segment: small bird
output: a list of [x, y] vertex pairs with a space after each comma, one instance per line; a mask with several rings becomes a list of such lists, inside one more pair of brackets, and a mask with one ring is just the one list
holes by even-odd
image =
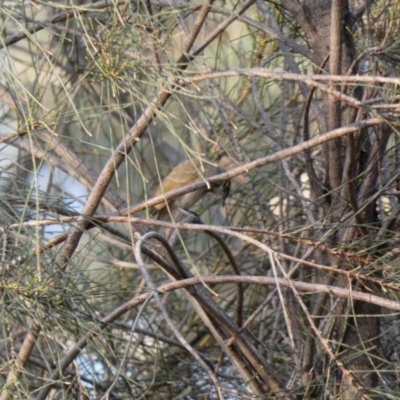
[[[217, 167], [201, 162], [197, 159], [195, 160], [186, 160], [177, 165], [161, 183], [153, 195], [158, 196], [200, 180], [205, 180], [209, 177], [226, 172], [222, 167]], [[157, 213], [157, 219], [163, 220], [168, 219], [169, 215], [178, 209], [190, 210], [194, 205], [208, 193], [211, 192], [222, 197], [223, 206], [230, 191], [230, 180], [210, 184], [210, 188], [206, 187], [183, 195], [169, 201], [167, 207], [165, 202], [156, 205]]]

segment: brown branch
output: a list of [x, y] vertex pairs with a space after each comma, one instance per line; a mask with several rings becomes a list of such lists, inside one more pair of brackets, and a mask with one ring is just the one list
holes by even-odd
[[41, 324], [37, 321], [33, 321], [31, 325], [31, 330], [27, 334], [18, 354], [11, 371], [9, 372], [5, 386], [3, 387], [3, 391], [0, 397], [0, 400], [9, 400], [12, 393], [14, 393], [13, 387], [17, 384], [18, 377], [20, 376], [23, 371], [23, 369], [29, 359], [35, 345], [36, 340], [39, 334], [41, 329]]
[[[205, 71], [200, 75], [195, 75], [185, 78], [181, 78], [186, 82], [190, 83], [193, 82], [224, 77], [243, 76], [249, 77], [254, 76], [268, 78], [276, 80], [303, 81], [312, 86], [316, 85], [319, 82], [327, 82], [329, 83], [338, 82], [344, 85], [351, 84], [357, 84], [364, 83], [373, 85], [379, 83], [394, 84], [393, 91], [394, 93], [396, 89], [396, 85], [400, 85], [400, 78], [395, 78], [389, 77], [357, 75], [350, 76], [344, 75], [331, 75], [327, 74], [319, 75], [313, 74], [307, 75], [284, 72], [278, 72], [263, 68], [243, 68], [239, 69], [232, 69], [221, 71]], [[351, 105], [358, 106], [363, 106], [363, 103], [349, 96], [342, 94], [343, 98], [353, 102]], [[387, 101], [387, 99], [380, 99], [377, 101]], [[324, 86], [318, 87], [322, 90], [324, 90]]]
[[[159, 294], [167, 293], [175, 290], [197, 285], [202, 286], [201, 280], [208, 284], [233, 283], [239, 283], [265, 285], [272, 286], [278, 283], [283, 287], [294, 287], [302, 291], [319, 293], [323, 292], [332, 294], [338, 297], [357, 300], [378, 305], [393, 310], [400, 311], [400, 303], [395, 301], [390, 300], [368, 293], [356, 291], [349, 289], [321, 284], [307, 283], [272, 277], [239, 276], [224, 276], [220, 277], [211, 277], [191, 278], [162, 285], [156, 289]], [[36, 400], [45, 400], [47, 395], [51, 388], [60, 378], [60, 372], [64, 371], [69, 365], [91, 341], [98, 336], [101, 331], [118, 318], [147, 300], [151, 293], [144, 293], [123, 304], [107, 316], [99, 321], [99, 325], [84, 335], [72, 349], [65, 356], [61, 361], [59, 365], [48, 378], [48, 382], [53, 382], [43, 389], [36, 398]]]
[[[327, 200], [323, 192], [324, 188], [322, 184], [319, 180], [316, 174], [314, 167], [310, 150], [306, 150], [304, 153], [305, 156], [306, 166], [311, 187], [317, 199], [317, 201], [321, 202], [325, 210], [326, 215], [328, 215], [327, 208], [329, 205]], [[310, 140], [309, 129], [309, 113], [312, 100], [316, 87], [312, 87], [309, 92], [306, 98], [303, 113], [302, 119], [303, 125], [303, 142]], [[319, 71], [321, 72], [329, 58], [329, 56], [327, 56], [321, 65]]]
[[[113, 155], [107, 162], [99, 176], [99, 178], [94, 186], [92, 191], [82, 212], [85, 215], [90, 216], [94, 214], [103, 196], [105, 191], [119, 166], [133, 147], [140, 139], [149, 125], [156, 118], [157, 112], [163, 108], [179, 81], [179, 77], [175, 77], [170, 80], [158, 93], [131, 129], [127, 136], [116, 148]], [[81, 226], [72, 230], [64, 247], [60, 253], [58, 260], [61, 268], [65, 267], [76, 248], [87, 224], [86, 218], [82, 218], [80, 222]], [[229, 18], [204, 39], [203, 43], [195, 50], [191, 54], [190, 60], [196, 55], [200, 54], [202, 50], [230, 24], [256, 0], [251, 0], [242, 7], [237, 14]], [[188, 66], [187, 60], [187, 56], [194, 41], [195, 37], [192, 35], [185, 44], [185, 51], [178, 59], [178, 74]], [[198, 26], [203, 23], [209, 9], [209, 5], [203, 6], [194, 26]], [[199, 27], [195, 32], [199, 33]]]
[[[330, 247], [320, 241], [316, 242], [306, 239], [299, 238], [271, 231], [252, 228], [222, 227], [207, 225], [203, 225], [184, 223], [173, 224], [166, 222], [128, 217], [113, 216], [95, 216], [98, 226], [105, 222], [116, 222], [140, 224], [153, 227], [158, 226], [158, 227], [202, 231], [216, 232], [237, 237], [243, 241], [265, 250], [264, 244], [255, 239], [241, 233], [244, 232], [266, 235], [265, 234], [291, 240], [302, 244], [310, 249], [313, 248], [322, 250], [336, 257], [342, 257], [348, 260], [352, 260], [356, 264], [371, 265], [375, 260], [361, 254]], [[361, 280], [398, 291], [400, 291], [400, 286], [395, 283], [388, 282], [383, 279], [367, 276], [358, 272], [352, 272], [330, 266], [327, 266], [319, 264], [282, 253], [276, 253], [283, 259], [316, 269], [345, 276], [349, 279]], [[61, 217], [56, 220], [34, 221], [25, 222], [24, 225], [33, 226], [45, 226], [76, 221], [78, 217]], [[46, 250], [66, 239], [66, 233], [48, 242], [45, 246]], [[115, 235], [122, 237], [122, 233], [104, 225], [104, 228], [108, 230]], [[44, 248], [36, 248], [31, 251], [40, 253], [43, 252]], [[131, 245], [121, 244], [120, 247], [129, 250]], [[124, 238], [127, 244], [130, 242], [129, 238]]]
[[[331, 23], [329, 69], [330, 75], [340, 75], [341, 67], [342, 55], [341, 57], [342, 47], [341, 35], [342, 29], [342, 0], [332, 0], [331, 7]], [[336, 138], [328, 144], [329, 154], [327, 168], [330, 186], [332, 190], [336, 190], [341, 186], [342, 176], [342, 167], [343, 163], [342, 156], [342, 141], [340, 138]], [[341, 126], [341, 104], [337, 97], [333, 95], [329, 95], [327, 100], [328, 102], [327, 110], [328, 116], [328, 130], [332, 130]], [[340, 88], [339, 84], [334, 86], [335, 91], [340, 92]], [[336, 196], [338, 196], [339, 192], [336, 192]]]
[[[241, 272], [231, 251], [229, 247], [221, 236], [215, 232], [210, 231], [205, 229], [205, 232], [216, 240], [222, 249], [229, 261], [235, 274], [238, 276], [241, 276]], [[242, 284], [238, 284], [237, 298], [236, 319], [236, 323], [240, 328], [243, 323], [243, 310], [244, 290]]]
[[83, 6], [76, 6], [71, 10], [62, 12], [55, 15], [51, 18], [47, 20], [41, 21], [35, 21], [35, 25], [30, 28], [18, 33], [11, 36], [6, 40], [0, 42], [0, 49], [4, 48], [16, 43], [21, 40], [25, 39], [26, 37], [31, 36], [35, 33], [60, 22], [63, 22], [80, 15], [96, 10], [100, 10], [107, 7], [114, 7], [128, 3], [130, 2], [126, 0], [118, 0], [114, 2], [113, 0], [104, 0], [96, 3], [90, 4], [87, 9]]
[[[270, 155], [245, 164], [221, 174], [206, 179], [210, 183], [221, 182], [257, 168], [270, 164], [295, 155], [339, 137], [355, 132], [363, 128], [387, 123], [388, 121], [383, 118], [371, 118], [345, 127], [339, 128], [320, 136]], [[207, 186], [204, 181], [199, 181], [189, 185], [169, 192], [134, 206], [127, 210], [121, 210], [117, 215], [132, 215], [148, 208], [188, 193]]]

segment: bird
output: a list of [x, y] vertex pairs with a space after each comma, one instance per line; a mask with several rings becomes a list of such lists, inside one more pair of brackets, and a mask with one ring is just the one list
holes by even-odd
[[[155, 191], [153, 196], [159, 196], [171, 191], [193, 183], [200, 180], [204, 181], [209, 177], [226, 172], [226, 170], [219, 166], [215, 166], [205, 163], [198, 159], [193, 160], [186, 160], [177, 165], [162, 181]], [[156, 218], [160, 220], [166, 220], [170, 215], [174, 215], [178, 209], [188, 211], [201, 199], [208, 193], [213, 193], [221, 197], [223, 206], [225, 205], [225, 201], [229, 194], [230, 190], [230, 179], [210, 184], [205, 187], [183, 195], [168, 201], [168, 208], [166, 201], [156, 205]]]

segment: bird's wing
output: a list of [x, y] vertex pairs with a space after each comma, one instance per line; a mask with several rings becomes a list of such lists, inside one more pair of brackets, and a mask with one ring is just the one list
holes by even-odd
[[[154, 195], [157, 196], [170, 191], [194, 182], [199, 179], [198, 166], [195, 168], [190, 160], [188, 160], [174, 168], [168, 176], [164, 179], [155, 192]], [[178, 168], [179, 166], [179, 174], [178, 172]]]

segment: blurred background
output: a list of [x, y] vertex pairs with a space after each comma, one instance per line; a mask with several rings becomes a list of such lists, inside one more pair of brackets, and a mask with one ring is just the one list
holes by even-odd
[[[350, 291], [370, 292], [398, 304], [398, 198], [399, 190], [398, 117], [399, 5], [394, 1], [222, 1], [59, 1], [2, 1], [0, 7], [0, 171], [1, 296], [0, 399], [14, 398], [91, 399], [120, 398], [185, 399], [216, 398], [396, 398], [399, 390], [397, 308], [364, 307]], [[260, 166], [233, 177], [225, 208], [218, 197], [210, 193], [192, 208], [205, 223], [217, 227], [232, 260], [215, 239], [200, 230], [180, 229], [173, 253], [196, 277], [234, 275], [268, 278], [272, 281], [206, 285], [212, 298], [207, 300], [246, 333], [242, 345], [223, 346], [235, 332], [220, 314], [208, 314], [217, 330], [212, 332], [203, 315], [187, 300], [192, 295], [176, 289], [160, 297], [175, 327], [215, 374], [215, 379], [184, 347], [170, 329], [154, 299], [141, 306], [139, 301], [103, 326], [98, 321], [149, 291], [132, 250], [139, 234], [158, 228], [145, 209], [131, 216], [147, 219], [147, 226], [136, 221], [130, 229], [122, 221], [99, 222], [92, 215], [107, 216], [150, 199], [163, 178], [181, 161], [201, 159], [230, 170], [341, 128], [368, 121], [343, 138]], [[154, 283], [159, 286], [172, 280], [147, 253], [144, 261]], [[319, 283], [349, 290], [343, 297], [322, 293]], [[277, 281], [288, 278], [308, 284], [306, 294]], [[146, 245], [172, 263], [160, 245], [150, 242]], [[108, 188], [104, 194], [95, 197], [93, 189], [100, 182]], [[237, 227], [244, 237], [223, 231], [223, 227]], [[80, 353], [73, 353], [74, 346], [87, 336]], [[348, 76], [366, 78], [362, 81], [345, 81]], [[77, 223], [82, 214], [92, 225]], [[343, 75], [343, 81], [329, 80], [331, 75]], [[330, 50], [335, 34], [339, 44]], [[31, 336], [32, 348], [24, 352]], [[336, 68], [332, 61], [339, 52]]]

